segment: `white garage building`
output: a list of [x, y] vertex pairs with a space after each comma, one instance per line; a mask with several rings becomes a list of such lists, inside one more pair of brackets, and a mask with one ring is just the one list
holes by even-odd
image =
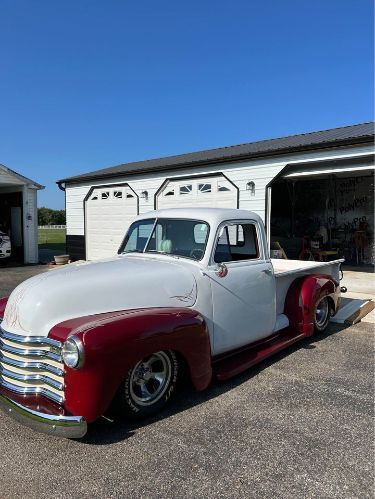
[[360, 256], [351, 254], [349, 259], [357, 259], [357, 263], [373, 263], [373, 191], [374, 157], [374, 122], [357, 125], [186, 154], [120, 165], [60, 180], [58, 184], [66, 193], [67, 233], [67, 252], [75, 259], [95, 259], [116, 254], [126, 230], [136, 214], [159, 208], [191, 206], [227, 207], [247, 209], [258, 213], [266, 223], [269, 240], [281, 240], [290, 257], [297, 257], [305, 231], [312, 237], [316, 227], [324, 226], [330, 239], [324, 243], [339, 246], [341, 254], [350, 251], [355, 231], [365, 226], [367, 242]]
[[12, 245], [12, 260], [28, 264], [38, 263], [38, 226], [37, 203], [37, 193], [43, 186], [27, 178], [0, 164], [0, 230], [6, 233], [10, 236]]

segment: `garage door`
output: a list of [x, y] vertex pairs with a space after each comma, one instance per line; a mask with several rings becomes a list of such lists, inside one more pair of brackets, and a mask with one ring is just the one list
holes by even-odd
[[138, 213], [138, 198], [134, 191], [126, 184], [118, 186], [108, 186], [95, 188], [90, 194], [86, 202], [86, 258], [89, 260], [110, 257], [116, 254], [124, 237], [126, 231], [130, 224]]
[[227, 178], [222, 175], [216, 175], [218, 176], [188, 178], [175, 180], [168, 180], [157, 195], [156, 202], [157, 209], [179, 207], [183, 208], [200, 206], [201, 207], [237, 208], [238, 190]]

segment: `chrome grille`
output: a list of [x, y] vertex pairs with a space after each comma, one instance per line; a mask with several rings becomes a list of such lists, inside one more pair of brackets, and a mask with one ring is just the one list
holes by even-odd
[[61, 352], [62, 344], [55, 340], [43, 337], [26, 337], [6, 332], [0, 327], [0, 384], [6, 388], [17, 393], [24, 394], [41, 394], [57, 403], [62, 404], [64, 400], [64, 368], [61, 357]]

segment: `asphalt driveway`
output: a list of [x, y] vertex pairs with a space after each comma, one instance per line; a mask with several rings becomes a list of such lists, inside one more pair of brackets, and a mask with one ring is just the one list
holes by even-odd
[[[159, 417], [137, 426], [120, 421], [112, 424], [103, 420], [92, 426], [84, 441], [61, 440], [31, 432], [0, 413], [0, 498], [35, 497], [39, 498], [60, 497], [127, 497], [164, 498], [203, 497], [358, 498], [373, 497], [373, 325], [364, 323], [344, 329], [332, 324], [327, 334], [302, 342], [230, 381], [225, 383], [215, 383], [205, 392], [198, 394], [186, 387], [172, 406]], [[13, 273], [12, 269], [0, 269], [0, 296], [6, 294], [21, 279], [46, 268], [29, 267]]]

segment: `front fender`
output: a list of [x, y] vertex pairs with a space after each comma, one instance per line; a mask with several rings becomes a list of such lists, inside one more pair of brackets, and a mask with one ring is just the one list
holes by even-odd
[[72, 334], [78, 336], [83, 343], [85, 352], [85, 362], [82, 368], [77, 370], [65, 367], [65, 409], [74, 415], [82, 415], [89, 422], [93, 421], [103, 414], [110, 404], [120, 384], [130, 368], [143, 358], [157, 351], [164, 350], [172, 350], [182, 355], [189, 368], [193, 384], [198, 391], [207, 387], [212, 377], [211, 362], [211, 353], [208, 330], [202, 317], [198, 312], [185, 308], [161, 308], [159, 309], [144, 309], [110, 313], [69, 320], [54, 327], [50, 332], [49, 337], [63, 342]]
[[1, 320], [4, 316], [5, 310], [8, 300], [8, 298], [0, 298], [0, 318]]
[[285, 313], [289, 320], [290, 325], [296, 332], [304, 334], [306, 336], [311, 336], [314, 331], [314, 319], [315, 307], [319, 300], [325, 296], [330, 296], [333, 306], [333, 313], [337, 312], [340, 301], [340, 292], [339, 283], [334, 280], [331, 276], [326, 275], [312, 274], [296, 279], [291, 285], [288, 291], [285, 301]]

